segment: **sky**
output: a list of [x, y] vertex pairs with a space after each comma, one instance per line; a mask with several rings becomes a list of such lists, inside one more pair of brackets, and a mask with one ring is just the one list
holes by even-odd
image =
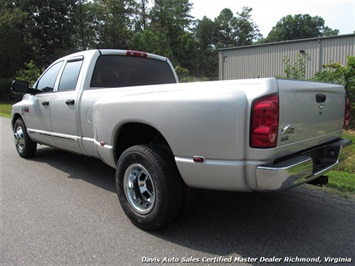
[[217, 17], [222, 9], [227, 8], [231, 9], [234, 14], [237, 12], [241, 12], [244, 5], [252, 8], [251, 17], [257, 25], [262, 35], [266, 37], [271, 30], [281, 18], [288, 15], [303, 14], [308, 14], [311, 16], [321, 16], [325, 21], [325, 25], [331, 28], [340, 30], [340, 34], [350, 34], [355, 32], [355, 0], [189, 0], [193, 5], [193, 7], [190, 14], [197, 19], [202, 19], [204, 15], [213, 20]]

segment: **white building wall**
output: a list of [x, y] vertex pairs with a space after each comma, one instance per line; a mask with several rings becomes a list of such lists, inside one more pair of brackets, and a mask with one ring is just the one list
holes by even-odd
[[297, 55], [308, 55], [310, 59], [307, 63], [306, 70], [306, 79], [312, 78], [316, 72], [321, 71], [323, 65], [332, 61], [345, 65], [347, 56], [355, 56], [355, 34], [347, 35], [299, 40], [248, 46], [223, 49], [219, 50], [219, 79], [231, 79], [258, 78], [280, 76], [285, 76], [283, 59], [286, 57], [290, 58], [291, 66], [297, 59]]

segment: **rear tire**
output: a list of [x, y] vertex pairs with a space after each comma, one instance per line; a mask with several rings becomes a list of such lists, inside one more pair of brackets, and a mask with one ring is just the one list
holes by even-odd
[[15, 122], [13, 132], [14, 130], [14, 136], [15, 146], [18, 153], [21, 157], [25, 158], [29, 158], [34, 156], [36, 152], [37, 147], [37, 143], [32, 140], [28, 135], [26, 126], [24, 122], [21, 118], [18, 118]]
[[183, 183], [173, 159], [172, 155], [165, 151], [163, 148], [151, 145], [138, 145], [127, 149], [119, 159], [116, 172], [116, 184], [119, 201], [125, 213], [134, 225], [144, 230], [157, 230], [169, 224], [175, 220], [180, 212], [182, 205]]

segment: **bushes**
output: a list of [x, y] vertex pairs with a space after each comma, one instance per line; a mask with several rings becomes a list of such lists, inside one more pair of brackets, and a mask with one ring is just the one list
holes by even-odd
[[348, 65], [344, 66], [339, 63], [333, 62], [323, 65], [323, 69], [321, 72], [317, 72], [314, 79], [318, 81], [341, 84], [345, 86], [350, 96], [354, 99], [352, 102], [354, 102], [355, 85], [355, 56], [347, 56], [347, 64]]
[[41, 74], [45, 69], [42, 69], [36, 66], [35, 62], [32, 59], [29, 63], [25, 63], [25, 68], [20, 70], [16, 72], [16, 79], [19, 80], [27, 81], [31, 87], [34, 84]]
[[[28, 81], [30, 86], [32, 86], [44, 70], [37, 67], [33, 60], [29, 61], [31, 62], [25, 64], [25, 68], [20, 70], [16, 72], [16, 79], [19, 80]], [[2, 77], [1, 79], [0, 77], [0, 102], [4, 103], [5, 102], [15, 102], [21, 99], [22, 95], [16, 94], [10, 92], [11, 84], [13, 80], [13, 78], [6, 78]]]
[[21, 96], [15, 94], [10, 92], [11, 85], [12, 81], [12, 79], [6, 78], [0, 78], [0, 101], [1, 103], [8, 102], [13, 102], [19, 99], [20, 98], [21, 100]]
[[285, 78], [292, 79], [305, 80], [306, 78], [306, 65], [310, 58], [308, 54], [298, 54], [295, 63], [292, 65], [290, 62], [290, 58], [288, 57], [287, 56], [283, 58], [284, 70], [285, 74]]
[[355, 129], [355, 56], [347, 56], [347, 63], [345, 67], [339, 63], [331, 62], [323, 66], [323, 70], [315, 74], [314, 80], [324, 82], [340, 84], [344, 85], [347, 91], [347, 94], [352, 104], [351, 118], [349, 126], [349, 129]]

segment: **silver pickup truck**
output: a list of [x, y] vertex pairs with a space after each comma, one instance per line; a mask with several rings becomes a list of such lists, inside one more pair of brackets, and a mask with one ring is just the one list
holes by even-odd
[[323, 175], [346, 157], [352, 141], [341, 139], [344, 124], [348, 123], [350, 109], [343, 86], [320, 83], [269, 78], [176, 84], [178, 79], [168, 58], [142, 52], [117, 50], [90, 50], [66, 56], [54, 62], [41, 76], [32, 89], [24, 81], [13, 81], [12, 88], [13, 92], [25, 93], [22, 100], [12, 107], [12, 124], [16, 148], [20, 156], [27, 158], [35, 155], [37, 143], [47, 145], [68, 151], [98, 158], [116, 169], [116, 181], [118, 196], [122, 207], [130, 220], [137, 226], [146, 230], [154, 230], [171, 223], [187, 205], [193, 188], [233, 191], [276, 191], [290, 188], [305, 183], [323, 184], [327, 181]]

